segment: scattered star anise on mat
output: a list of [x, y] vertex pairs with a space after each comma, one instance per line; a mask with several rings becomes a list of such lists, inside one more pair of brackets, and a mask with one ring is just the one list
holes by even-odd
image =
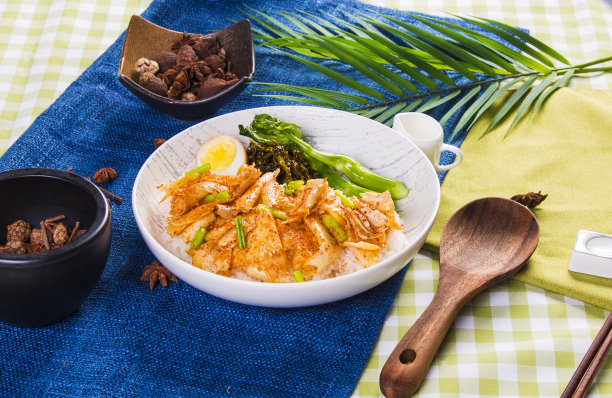
[[112, 168], [106, 167], [104, 167], [99, 170], [93, 175], [93, 180], [98, 183], [106, 183], [112, 181], [117, 178], [117, 172]]
[[178, 282], [178, 279], [165, 266], [161, 265], [158, 261], [154, 261], [153, 263], [146, 266], [145, 267], [140, 278], [140, 281], [149, 281], [149, 286], [152, 291], [158, 282], [164, 287], [167, 287], [169, 281]]
[[548, 194], [541, 194], [541, 190], [537, 192], [539, 193], [531, 192], [523, 194], [514, 195], [511, 199], [531, 209], [538, 205], [545, 200]]

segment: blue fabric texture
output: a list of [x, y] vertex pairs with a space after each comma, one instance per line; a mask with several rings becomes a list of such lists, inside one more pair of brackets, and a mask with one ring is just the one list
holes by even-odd
[[[377, 338], [379, 331], [404, 276], [406, 268], [381, 285], [355, 297], [326, 305], [294, 309], [274, 309], [254, 307], [228, 302], [203, 293], [183, 282], [150, 291], [147, 283], [138, 281], [143, 267], [154, 259], [141, 238], [135, 224], [130, 201], [132, 184], [140, 167], [154, 149], [153, 138], [169, 138], [193, 124], [176, 121], [148, 107], [119, 84], [116, 75], [123, 39], [123, 34], [43, 113], [0, 160], [0, 170], [30, 167], [69, 168], [83, 176], [90, 176], [101, 167], [114, 167], [120, 176], [106, 187], [127, 201], [112, 204], [113, 238], [109, 260], [99, 283], [77, 313], [62, 322], [40, 329], [23, 329], [0, 324], [0, 396], [198, 396], [325, 397], [347, 396], [352, 393]], [[239, 10], [245, 1], [192, 2], [155, 0], [142, 16], [169, 29], [191, 32], [205, 32], [222, 28], [243, 17]], [[255, 81], [303, 84], [335, 89], [340, 86], [298, 63], [267, 48], [257, 47]], [[280, 0], [246, 1], [259, 10], [292, 11], [295, 7], [312, 12], [319, 9], [345, 19], [344, 11], [352, 14], [368, 10], [381, 11], [409, 21], [405, 14], [348, 1], [339, 6], [332, 0], [307, 0], [294, 4]], [[253, 107], [290, 104], [285, 101], [243, 94], [217, 113], [221, 114]], [[452, 118], [445, 129], [448, 137], [457, 120]], [[459, 145], [464, 136], [460, 134], [452, 143]], [[445, 112], [440, 110], [432, 115], [439, 119]]]

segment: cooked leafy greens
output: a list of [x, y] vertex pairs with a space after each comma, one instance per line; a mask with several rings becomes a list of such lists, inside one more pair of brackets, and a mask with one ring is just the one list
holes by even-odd
[[281, 184], [285, 184], [297, 180], [306, 180], [321, 177], [320, 173], [313, 169], [307, 161], [303, 157], [300, 151], [281, 145], [277, 145], [271, 146], [251, 141], [247, 150], [247, 159], [249, 164], [252, 164], [263, 173], [272, 172], [279, 168], [279, 173], [275, 180]]
[[[321, 152], [315, 149], [303, 140], [299, 125], [279, 120], [267, 114], [257, 114], [249, 126], [239, 125], [240, 135], [246, 136], [258, 143], [271, 146], [282, 145], [300, 151], [310, 166], [327, 179], [329, 185], [340, 190], [347, 196], [357, 196], [361, 193], [370, 191], [381, 192], [388, 190], [395, 201], [407, 196], [409, 191], [401, 182], [381, 176], [373, 172], [351, 157], [341, 154]], [[340, 173], [345, 174], [346, 180]]]

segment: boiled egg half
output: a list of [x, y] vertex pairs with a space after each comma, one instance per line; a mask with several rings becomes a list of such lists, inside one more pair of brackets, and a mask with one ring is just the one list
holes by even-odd
[[201, 145], [196, 155], [196, 167], [209, 163], [211, 167], [211, 172], [222, 175], [235, 175], [241, 165], [246, 164], [247, 158], [246, 152], [241, 142], [233, 136], [221, 134], [210, 138]]

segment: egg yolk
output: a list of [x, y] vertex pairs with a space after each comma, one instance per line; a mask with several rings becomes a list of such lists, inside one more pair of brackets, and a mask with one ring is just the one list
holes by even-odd
[[233, 161], [236, 155], [236, 146], [233, 141], [223, 137], [218, 138], [210, 142], [206, 149], [202, 154], [200, 159], [202, 164], [209, 163], [212, 171], [218, 171], [227, 168]]

